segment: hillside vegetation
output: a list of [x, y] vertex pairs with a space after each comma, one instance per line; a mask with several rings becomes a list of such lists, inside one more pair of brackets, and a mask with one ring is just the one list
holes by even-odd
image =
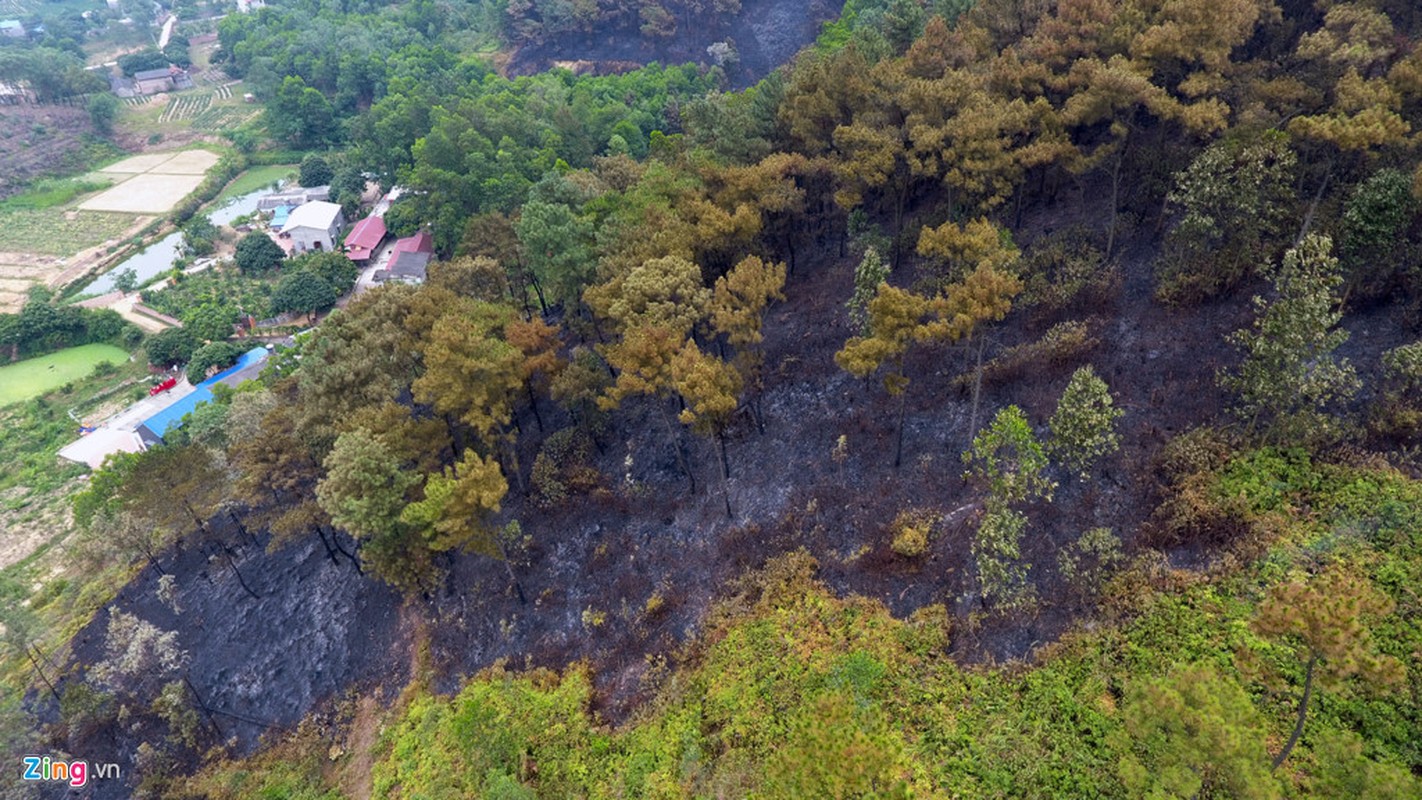
[[[292, 29], [287, 8], [224, 20], [219, 30], [233, 70], [264, 87], [268, 132], [287, 146], [340, 148], [339, 164], [406, 189], [385, 218], [397, 236], [429, 228], [441, 257], [422, 286], [385, 286], [354, 299], [252, 381], [195, 414], [182, 442], [110, 461], [75, 502], [80, 558], [136, 577], [94, 616], [68, 595], [24, 614], [77, 634], [7, 725], [17, 739], [124, 765], [125, 792], [167, 797], [1413, 797], [1422, 791], [1422, 540], [1422, 341], [1418, 341], [1422, 16], [1408, 2], [981, 0], [977, 4], [855, 3], [792, 62], [745, 91], [730, 91], [721, 67], [651, 65], [622, 75], [504, 77], [439, 27], [447, 8], [415, 3], [383, 10], [323, 8]], [[734, 7], [642, 6], [644, 26], [674, 12], [687, 24]], [[627, 22], [624, 11], [580, 9], [566, 29]], [[509, 6], [516, 23], [552, 24], [553, 5]], [[357, 27], [369, 46], [337, 53], [333, 32]]]

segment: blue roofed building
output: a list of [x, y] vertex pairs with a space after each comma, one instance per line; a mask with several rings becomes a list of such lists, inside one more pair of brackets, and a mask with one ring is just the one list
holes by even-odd
[[160, 439], [171, 430], [180, 426], [184, 417], [195, 409], [199, 404], [213, 400], [213, 387], [220, 384], [235, 388], [243, 382], [258, 377], [270, 354], [264, 347], [257, 347], [243, 354], [233, 366], [210, 377], [198, 384], [193, 391], [145, 420], [139, 428], [139, 433]]
[[293, 207], [286, 205], [282, 205], [275, 208], [272, 213], [271, 227], [275, 230], [279, 230], [286, 225]]

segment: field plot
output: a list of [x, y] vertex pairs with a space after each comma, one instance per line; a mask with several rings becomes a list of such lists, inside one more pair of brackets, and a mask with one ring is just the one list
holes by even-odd
[[146, 173], [136, 176], [82, 203], [79, 208], [86, 211], [106, 211], [136, 214], [141, 213], [165, 213], [196, 188], [203, 180], [202, 174], [172, 174]]
[[118, 347], [104, 344], [87, 344], [0, 367], [0, 407], [34, 397], [88, 375], [99, 362], [106, 361], [117, 364], [127, 361], [129, 355]]
[[136, 156], [104, 168], [103, 174], [122, 181], [111, 189], [88, 199], [79, 206], [81, 210], [132, 213], [164, 213], [168, 211], [201, 183], [207, 170], [219, 160], [216, 154], [206, 150], [188, 150], [175, 153], [155, 153]]
[[151, 153], [134, 156], [105, 167], [101, 171], [107, 173], [134, 174], [148, 172], [173, 157], [171, 153]]
[[160, 122], [169, 122], [191, 118], [208, 109], [212, 103], [213, 95], [209, 94], [200, 95], [190, 94], [171, 97], [168, 105], [160, 117]]
[[201, 175], [218, 162], [219, 158], [215, 153], [207, 150], [188, 150], [180, 152], [151, 172], [159, 173], [191, 175], [192, 174]]
[[260, 110], [255, 110], [248, 106], [230, 106], [218, 107], [214, 106], [206, 109], [191, 118], [191, 125], [193, 130], [205, 132], [217, 132], [237, 128], [259, 114]]
[[122, 214], [80, 212], [58, 208], [34, 210], [11, 210], [0, 212], [0, 261], [7, 260], [9, 252], [58, 256], [72, 256], [82, 250], [100, 245], [120, 238], [138, 222], [134, 217]]

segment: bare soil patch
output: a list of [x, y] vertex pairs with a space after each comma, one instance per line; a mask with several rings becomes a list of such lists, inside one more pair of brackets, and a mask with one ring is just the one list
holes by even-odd
[[200, 174], [179, 174], [146, 173], [137, 175], [82, 203], [79, 208], [85, 210], [158, 214], [165, 213], [200, 185], [204, 177]]

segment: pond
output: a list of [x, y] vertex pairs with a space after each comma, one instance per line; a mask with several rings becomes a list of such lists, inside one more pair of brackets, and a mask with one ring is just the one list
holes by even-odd
[[[152, 244], [117, 265], [99, 277], [82, 291], [82, 296], [98, 296], [113, 291], [116, 277], [123, 269], [133, 269], [137, 277], [137, 284], [141, 285], [147, 281], [172, 268], [174, 261], [177, 257], [182, 238], [181, 232], [174, 232]], [[219, 226], [227, 225], [237, 218], [256, 211], [260, 197], [270, 192], [268, 187], [233, 198], [220, 207], [207, 212], [213, 223]]]

